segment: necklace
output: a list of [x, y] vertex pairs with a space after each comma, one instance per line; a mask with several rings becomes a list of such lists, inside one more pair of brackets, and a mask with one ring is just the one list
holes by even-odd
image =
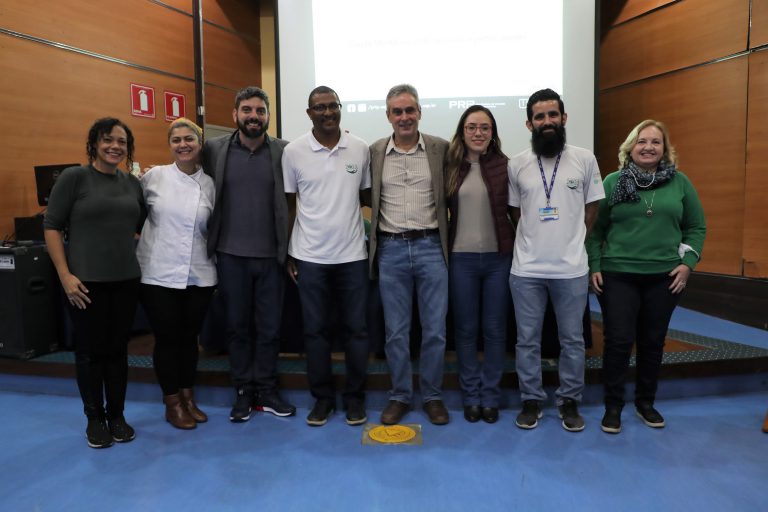
[[649, 204], [645, 198], [642, 199], [645, 203], [647, 208], [646, 212], [646, 216], [648, 217], [652, 217], [653, 215], [653, 209], [652, 211], [653, 204], [655, 197], [655, 193], [656, 191], [654, 190], [650, 204]]
[[655, 181], [655, 177], [656, 175], [655, 171], [652, 175], [652, 178], [649, 184], [644, 186], [639, 183], [636, 176], [634, 172], [630, 168], [630, 172], [637, 187], [644, 189], [646, 189], [652, 186]]

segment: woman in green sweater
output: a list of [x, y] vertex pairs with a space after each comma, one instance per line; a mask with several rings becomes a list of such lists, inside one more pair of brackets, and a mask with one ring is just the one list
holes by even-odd
[[652, 120], [646, 120], [634, 127], [619, 149], [620, 169], [604, 178], [606, 198], [601, 201], [598, 217], [587, 243], [591, 285], [598, 296], [603, 314], [604, 336], [603, 373], [606, 412], [602, 420], [601, 430], [610, 433], [619, 433], [621, 428], [621, 412], [624, 405], [624, 386], [633, 344], [637, 345], [636, 364], [635, 408], [638, 415], [646, 425], [656, 428], [665, 427], [664, 417], [654, 408], [654, 403], [666, 334], [671, 316], [691, 272], [700, 258], [706, 231], [704, 213], [696, 191], [687, 177], [676, 169], [676, 157], [665, 124]]

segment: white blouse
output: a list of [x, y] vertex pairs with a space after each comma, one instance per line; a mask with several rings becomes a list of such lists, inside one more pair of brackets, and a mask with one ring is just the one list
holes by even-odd
[[217, 282], [216, 268], [212, 259], [208, 258], [206, 248], [208, 220], [213, 210], [215, 193], [213, 180], [199, 168], [193, 175], [187, 175], [174, 164], [153, 167], [140, 179], [148, 212], [137, 249], [137, 256], [142, 272], [141, 283], [179, 289], [189, 286], [214, 286]]

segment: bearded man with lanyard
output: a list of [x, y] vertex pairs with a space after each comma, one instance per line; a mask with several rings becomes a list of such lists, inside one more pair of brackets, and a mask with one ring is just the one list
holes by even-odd
[[584, 429], [584, 421], [577, 409], [583, 393], [585, 355], [582, 320], [588, 297], [588, 267], [584, 241], [597, 215], [598, 203], [605, 195], [596, 159], [589, 150], [565, 144], [565, 126], [567, 118], [562, 98], [550, 88], [533, 93], [527, 103], [527, 128], [532, 132], [531, 147], [510, 159], [508, 166], [509, 182], [508, 201], [516, 228], [516, 235], [510, 281], [517, 326], [516, 367], [523, 406], [515, 424], [522, 429], [534, 429], [542, 415], [542, 403], [547, 397], [542, 384], [541, 359], [541, 333], [548, 296], [552, 303], [557, 322], [561, 351], [558, 366], [560, 384], [556, 392], [556, 401], [563, 428], [576, 432]]

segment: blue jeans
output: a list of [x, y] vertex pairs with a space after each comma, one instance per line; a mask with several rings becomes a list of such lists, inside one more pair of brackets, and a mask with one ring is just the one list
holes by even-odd
[[564, 398], [580, 401], [584, 387], [585, 349], [583, 335], [583, 317], [588, 295], [588, 278], [586, 274], [580, 277], [569, 279], [547, 279], [510, 276], [510, 284], [517, 325], [516, 364], [522, 400], [545, 400], [547, 396], [542, 386], [541, 355], [541, 335], [548, 294], [552, 302], [557, 322], [561, 351], [558, 363], [560, 385], [556, 392], [556, 403], [561, 406]]
[[368, 259], [340, 264], [319, 264], [296, 259], [298, 274], [297, 280], [303, 318], [305, 347], [307, 358], [307, 373], [311, 394], [315, 399], [335, 403], [335, 388], [332, 371], [331, 355], [333, 342], [331, 328], [336, 316], [331, 314], [334, 309], [339, 312], [346, 332], [345, 343], [346, 382], [343, 397], [345, 405], [352, 401], [363, 401], [365, 397], [365, 385], [368, 357], [368, 338], [366, 326], [367, 301], [369, 280], [368, 275]]
[[448, 305], [448, 270], [443, 254], [439, 235], [435, 234], [426, 237], [407, 240], [380, 237], [378, 250], [379, 284], [384, 314], [386, 342], [385, 349], [393, 387], [389, 399], [411, 404], [413, 392], [413, 382], [409, 348], [413, 292], [415, 287], [422, 330], [421, 354], [419, 366], [421, 394], [424, 402], [441, 399], [446, 337], [446, 320]]
[[280, 345], [280, 335], [285, 283], [284, 269], [275, 258], [257, 258], [241, 257], [217, 252], [217, 264], [219, 283], [218, 288], [226, 309], [226, 334], [228, 342], [232, 382], [235, 387], [246, 387], [262, 393], [277, 391], [278, 381], [276, 369]]
[[[498, 407], [501, 393], [500, 386], [506, 353], [507, 319], [510, 297], [508, 282], [512, 254], [453, 252], [449, 268], [451, 302], [452, 306], [456, 352], [458, 360], [459, 380], [465, 406]], [[484, 361], [478, 361], [478, 337], [482, 326]]]

